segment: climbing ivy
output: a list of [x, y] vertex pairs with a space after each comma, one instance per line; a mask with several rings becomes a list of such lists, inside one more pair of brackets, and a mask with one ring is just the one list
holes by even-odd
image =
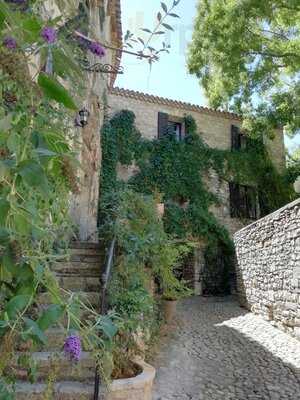
[[221, 249], [225, 264], [223, 271], [224, 277], [228, 275], [233, 259], [233, 244], [227, 229], [221, 224], [210, 210], [212, 205], [219, 205], [219, 199], [209, 191], [204, 179], [210, 170], [214, 170], [222, 180], [244, 184], [248, 184], [257, 188], [261, 201], [261, 214], [266, 214], [278, 208], [293, 199], [293, 191], [285, 176], [279, 174], [273, 165], [263, 142], [262, 138], [248, 139], [246, 149], [235, 151], [213, 149], [205, 143], [198, 129], [194, 119], [190, 116], [185, 117], [186, 136], [183, 141], [177, 141], [173, 135], [167, 135], [161, 138], [150, 141], [142, 138], [134, 125], [135, 117], [132, 112], [124, 110], [114, 115], [112, 119], [106, 122], [102, 134], [103, 147], [102, 190], [102, 208], [107, 211], [112, 200], [109, 196], [120, 183], [117, 178], [117, 164], [129, 165], [135, 162], [140, 171], [130, 179], [127, 185], [138, 192], [150, 195], [161, 193], [165, 205], [164, 226], [167, 233], [183, 240], [203, 240], [207, 243], [206, 258], [211, 259], [215, 256], [217, 248]]

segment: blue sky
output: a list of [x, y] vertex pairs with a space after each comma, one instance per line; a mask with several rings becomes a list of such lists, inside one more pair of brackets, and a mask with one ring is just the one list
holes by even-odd
[[[196, 14], [196, 4], [198, 0], [182, 0], [176, 9], [176, 13], [180, 15], [181, 19], [169, 18], [171, 23], [176, 31], [168, 34], [166, 41], [170, 43], [171, 47], [170, 54], [163, 54], [159, 62], [154, 64], [151, 71], [147, 62], [138, 60], [133, 56], [123, 55], [122, 62], [124, 69], [124, 75], [119, 75], [116, 85], [125, 88], [145, 92], [156, 95], [201, 105], [207, 105], [207, 100], [200, 86], [197, 78], [188, 74], [186, 66], [186, 60], [187, 48], [192, 36], [193, 26], [193, 21]], [[160, 0], [121, 0], [123, 31], [129, 30], [143, 37], [143, 32], [139, 29], [142, 27], [152, 29], [156, 21], [156, 14], [160, 7]], [[298, 137], [292, 140], [286, 138], [286, 145], [291, 149], [296, 146], [300, 146], [300, 134]], [[157, 48], [162, 40], [158, 35], [158, 39], [152, 43], [153, 47]], [[172, 4], [174, 0], [164, 0], [168, 6]]]

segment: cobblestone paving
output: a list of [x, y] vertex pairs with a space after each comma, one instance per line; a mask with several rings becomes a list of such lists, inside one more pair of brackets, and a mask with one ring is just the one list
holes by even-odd
[[178, 314], [170, 335], [162, 344], [158, 355], [154, 363], [157, 369], [157, 376], [154, 391], [153, 400], [300, 400], [300, 342], [275, 328], [268, 322], [240, 308], [234, 300], [230, 298], [221, 299], [203, 298], [198, 297], [186, 300], [178, 306]]

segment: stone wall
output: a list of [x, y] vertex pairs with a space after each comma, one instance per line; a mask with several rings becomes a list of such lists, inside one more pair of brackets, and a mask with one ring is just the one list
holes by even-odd
[[[229, 113], [224, 113], [203, 108], [180, 102], [175, 102], [168, 100], [131, 91], [125, 91], [118, 89], [114, 89], [109, 95], [108, 99], [109, 107], [109, 111], [111, 115], [119, 111], [126, 109], [134, 112], [136, 119], [136, 124], [143, 137], [150, 140], [157, 138], [158, 132], [158, 113], [163, 112], [168, 114], [173, 117], [177, 117], [182, 118], [186, 115], [191, 115], [195, 120], [204, 140], [210, 147], [225, 150], [231, 149], [231, 125], [241, 126], [241, 121], [236, 115]], [[219, 199], [219, 203], [212, 206], [210, 210], [216, 217], [222, 225], [226, 227], [232, 237], [236, 232], [250, 223], [252, 221], [236, 218], [232, 218], [230, 214], [230, 198], [229, 183], [221, 179], [213, 169], [207, 171], [203, 179], [208, 189]], [[194, 255], [184, 267], [184, 278], [189, 281], [195, 290], [195, 293], [199, 295], [203, 294], [204, 286], [203, 281], [205, 273], [204, 250], [206, 246], [201, 246], [196, 250]], [[282, 131], [278, 131], [275, 137], [274, 141], [266, 140], [266, 145], [273, 160], [278, 169], [283, 169], [285, 162], [285, 157]], [[119, 178], [125, 181], [137, 171], [136, 166], [126, 167], [119, 165], [118, 170]]]
[[262, 316], [280, 328], [292, 334], [300, 339], [300, 219], [300, 198], [294, 202], [237, 232], [234, 237], [237, 257], [237, 278], [238, 292], [241, 304], [253, 312]]
[[[190, 105], [186, 104], [186, 110], [184, 107], [184, 103], [172, 104], [163, 104], [161, 98], [155, 97], [155, 101], [149, 99], [147, 95], [137, 94], [136, 98], [122, 95], [117, 90], [109, 94], [108, 101], [111, 115], [117, 112], [125, 109], [133, 111], [136, 116], [136, 124], [143, 137], [150, 139], [157, 138], [158, 124], [158, 113], [163, 112], [175, 117], [183, 118], [186, 115], [192, 115], [196, 122], [205, 142], [211, 147], [226, 150], [231, 149], [231, 125], [241, 126], [241, 120], [234, 115], [229, 113], [215, 112], [205, 108], [194, 111], [190, 109]], [[230, 213], [230, 204], [229, 185], [227, 181], [221, 180], [215, 171], [209, 170], [204, 178], [206, 184], [209, 190], [219, 198], [220, 203], [211, 207], [211, 210], [218, 219], [228, 230], [231, 235], [245, 226], [252, 221], [235, 218], [231, 218]], [[282, 131], [278, 131], [273, 142], [266, 140], [266, 145], [275, 164], [279, 169], [283, 168], [285, 161], [285, 157]], [[136, 171], [135, 167], [126, 168], [119, 166], [119, 177], [126, 180]], [[137, 97], [142, 96], [143, 100]]]

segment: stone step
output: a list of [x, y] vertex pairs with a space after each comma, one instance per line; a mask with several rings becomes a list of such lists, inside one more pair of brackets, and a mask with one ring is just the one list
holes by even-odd
[[88, 276], [68, 275], [59, 274], [58, 276], [57, 274], [57, 279], [60, 286], [66, 290], [68, 290], [76, 292], [80, 291], [87, 292], [100, 292], [101, 287], [100, 283], [99, 276], [92, 277]]
[[[83, 382], [84, 381], [93, 379], [95, 372], [95, 361], [90, 352], [82, 352], [80, 360], [78, 362], [70, 361], [62, 351], [52, 352], [36, 352], [32, 353], [32, 359], [36, 364], [37, 367], [36, 378], [38, 382], [49, 379], [56, 381], [62, 380]], [[17, 358], [25, 353], [19, 352], [15, 354], [13, 365], [16, 369], [16, 375], [18, 380], [24, 381], [28, 380], [27, 371], [19, 367], [17, 363]]]
[[100, 242], [87, 242], [71, 241], [69, 247], [72, 249], [83, 249], [81, 250], [89, 249], [93, 250], [94, 249], [96, 250], [102, 247]]
[[[79, 291], [75, 293], [79, 296], [79, 297], [82, 302], [89, 306], [90, 305], [95, 308], [97, 309], [100, 302], [100, 295], [101, 295], [100, 291], [98, 292], [89, 292]], [[47, 306], [47, 305], [52, 304], [51, 297], [49, 293], [40, 293], [38, 296], [38, 301], [39, 305], [44, 306], [42, 305]], [[68, 298], [68, 294], [62, 294], [63, 299], [64, 298]]]
[[69, 258], [65, 260], [67, 261], [74, 262], [98, 263], [101, 265], [104, 263], [106, 255], [105, 253], [101, 254], [80, 254], [74, 253], [72, 252], [69, 256]]
[[106, 254], [105, 248], [100, 244], [76, 243], [78, 244], [71, 243], [69, 250], [71, 255], [93, 256], [102, 256]]
[[[88, 383], [72, 382], [66, 381], [58, 382], [54, 383], [53, 388], [53, 392], [47, 397], [44, 396], [49, 392], [48, 385], [44, 383], [40, 383], [32, 384], [18, 381], [16, 384], [16, 400], [45, 400], [46, 397], [52, 400], [93, 400], [94, 386], [92, 382]], [[104, 398], [100, 397], [99, 400]]]
[[99, 262], [89, 262], [71, 261], [69, 262], [59, 262], [52, 264], [51, 269], [53, 271], [57, 273], [57, 274], [68, 275], [77, 275], [84, 276], [99, 277], [103, 268], [102, 264]]

